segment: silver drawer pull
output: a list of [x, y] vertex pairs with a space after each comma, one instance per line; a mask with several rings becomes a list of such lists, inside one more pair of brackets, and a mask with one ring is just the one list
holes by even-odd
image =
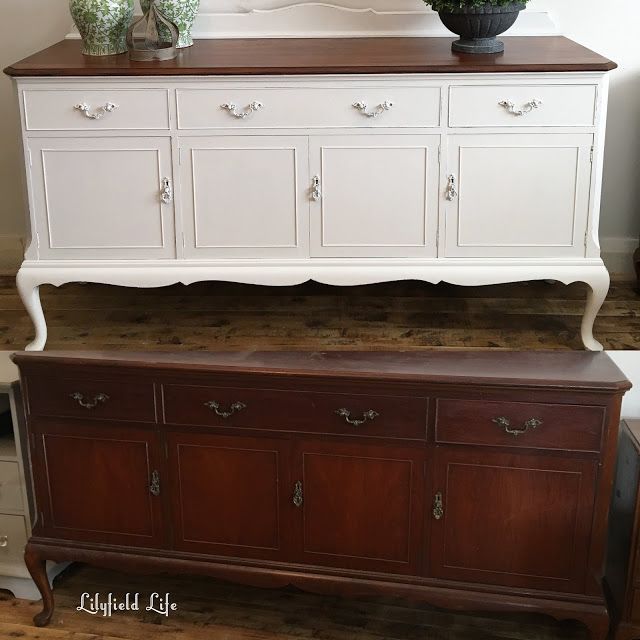
[[3, 535], [1, 536], [0, 537], [0, 548], [4, 548], [8, 546], [8, 536], [4, 535]]
[[316, 175], [313, 178], [312, 183], [312, 187], [311, 196], [313, 201], [318, 202], [322, 197], [322, 192], [321, 188], [320, 177]]
[[104, 404], [110, 399], [109, 396], [103, 393], [96, 394], [92, 399], [85, 399], [85, 397], [82, 393], [78, 392], [71, 393], [70, 397], [78, 403], [82, 407], [86, 409], [94, 409], [100, 404]]
[[525, 115], [542, 106], [543, 101], [535, 98], [525, 104], [521, 109], [516, 108], [515, 104], [511, 101], [507, 100], [503, 100], [499, 102], [499, 105], [503, 107], [510, 113], [515, 116], [520, 117]]
[[169, 178], [163, 178], [161, 185], [161, 199], [164, 204], [170, 204], [173, 200], [173, 192], [172, 183]]
[[351, 418], [351, 412], [345, 408], [341, 408], [335, 411], [338, 416], [343, 417], [346, 422], [351, 425], [355, 426], [359, 426], [363, 424], [368, 421], [372, 421], [376, 419], [380, 414], [373, 410], [369, 410], [364, 412], [361, 419], [357, 419]]
[[261, 102], [257, 101], [252, 101], [247, 107], [244, 111], [239, 111], [237, 105], [234, 103], [226, 103], [221, 105], [221, 108], [226, 110], [234, 117], [240, 119], [245, 119], [252, 115], [255, 112], [261, 110], [264, 106]]
[[456, 176], [452, 174], [447, 177], [446, 199], [449, 201], [453, 201], [458, 195], [456, 184]]
[[512, 427], [511, 422], [508, 418], [501, 416], [491, 420], [503, 429], [505, 433], [516, 437], [526, 433], [530, 430], [534, 430], [544, 422], [536, 418], [532, 418], [525, 422], [522, 429], [514, 428]]
[[366, 102], [362, 101], [355, 102], [352, 106], [356, 109], [364, 116], [368, 118], [376, 118], [393, 108], [394, 104], [392, 100], [386, 100], [370, 111]]
[[225, 419], [229, 418], [234, 414], [243, 410], [247, 408], [247, 405], [242, 402], [236, 402], [231, 405], [227, 411], [221, 409], [221, 405], [216, 401], [210, 401], [203, 404], [213, 411], [219, 416]]
[[85, 117], [92, 120], [100, 120], [108, 113], [110, 113], [119, 108], [118, 105], [108, 101], [104, 106], [99, 107], [94, 111], [92, 113], [90, 105], [83, 103], [75, 105], [74, 108], [84, 114]]

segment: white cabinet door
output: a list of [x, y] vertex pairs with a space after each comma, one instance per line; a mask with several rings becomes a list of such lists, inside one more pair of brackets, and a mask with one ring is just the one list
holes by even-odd
[[[175, 244], [171, 146], [169, 138], [140, 137], [120, 138], [83, 137], [79, 138], [40, 138], [28, 140], [31, 161], [30, 178], [33, 208], [41, 258], [133, 259], [170, 258], [175, 256]], [[167, 193], [163, 196], [165, 185]]]
[[308, 139], [304, 136], [215, 136], [186, 138], [181, 138], [181, 180], [184, 196], [182, 200], [186, 258], [226, 257], [231, 258], [284, 257], [288, 258], [308, 256], [308, 218], [309, 206]]
[[446, 257], [490, 257], [505, 258], [544, 257], [583, 257], [585, 252], [585, 241], [590, 203], [592, 134], [479, 134], [451, 136], [448, 144], [447, 185], [443, 185]]
[[310, 144], [311, 157], [310, 162], [312, 180], [318, 179], [318, 191], [311, 207], [311, 249], [313, 257], [435, 257], [438, 216], [438, 201], [439, 169], [438, 152], [440, 137], [436, 135], [401, 135], [369, 134], [363, 135], [312, 137]]

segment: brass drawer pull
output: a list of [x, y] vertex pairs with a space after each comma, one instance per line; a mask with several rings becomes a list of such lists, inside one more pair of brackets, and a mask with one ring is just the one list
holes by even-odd
[[303, 503], [303, 492], [302, 481], [297, 481], [294, 488], [293, 503], [297, 508], [301, 507]]
[[152, 495], [156, 497], [160, 495], [160, 479], [159, 472], [155, 469], [152, 473], [150, 487], [149, 485], [149, 490]]
[[357, 419], [351, 418], [351, 412], [345, 408], [341, 408], [335, 411], [338, 416], [343, 417], [348, 424], [355, 426], [359, 426], [363, 424], [368, 421], [372, 421], [376, 419], [380, 414], [373, 410], [369, 410], [363, 413], [362, 419]]
[[441, 491], [435, 494], [432, 513], [435, 520], [440, 520], [443, 518], [444, 514], [443, 499], [443, 495]]
[[8, 545], [8, 537], [7, 535], [3, 535], [1, 536], [0, 537], [0, 548], [6, 548]]
[[82, 407], [86, 409], [94, 409], [100, 404], [104, 404], [110, 399], [109, 396], [103, 393], [99, 393], [90, 400], [86, 400], [84, 395], [78, 391], [73, 393], [69, 396], [78, 403]]
[[247, 408], [247, 405], [242, 402], [235, 402], [230, 406], [228, 411], [221, 409], [221, 405], [216, 401], [210, 401], [203, 404], [214, 412], [219, 416], [225, 419], [230, 417], [237, 412], [239, 412]]
[[544, 422], [536, 418], [532, 418], [525, 422], [522, 429], [512, 428], [511, 421], [507, 418], [502, 416], [494, 419], [492, 421], [502, 428], [504, 432], [515, 437], [526, 433], [530, 430], [534, 430]]

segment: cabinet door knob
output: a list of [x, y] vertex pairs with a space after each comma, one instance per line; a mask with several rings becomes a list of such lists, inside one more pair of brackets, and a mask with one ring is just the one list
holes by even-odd
[[0, 548], [4, 548], [8, 546], [8, 537], [7, 535], [3, 535], [1, 536], [0, 537]]
[[230, 406], [228, 410], [222, 409], [220, 404], [216, 401], [209, 401], [204, 403], [205, 406], [215, 412], [219, 416], [225, 419], [229, 418], [234, 414], [243, 410], [247, 408], [246, 404], [242, 402], [235, 402]]
[[119, 108], [118, 105], [108, 101], [104, 106], [99, 107], [94, 111], [92, 113], [90, 105], [86, 103], [81, 103], [74, 106], [74, 108], [84, 114], [86, 118], [94, 120], [100, 120], [108, 113], [110, 113]]
[[508, 100], [503, 100], [499, 102], [499, 105], [503, 107], [510, 113], [515, 116], [520, 117], [525, 115], [542, 106], [543, 101], [535, 98], [530, 101], [524, 104], [522, 108], [518, 109], [512, 101]]
[[162, 179], [161, 190], [161, 199], [164, 204], [170, 204], [173, 200], [173, 192], [172, 183], [170, 179], [166, 177]]
[[158, 470], [153, 470], [151, 477], [151, 481], [149, 486], [149, 490], [152, 495], [156, 497], [160, 495], [160, 478]]
[[301, 507], [303, 503], [303, 486], [301, 481], [297, 481], [294, 488], [293, 503], [297, 508]]
[[359, 101], [355, 102], [352, 106], [360, 112], [364, 116], [368, 118], [376, 118], [393, 108], [394, 104], [392, 100], [385, 100], [384, 102], [378, 105], [370, 111], [367, 103], [363, 101]]
[[503, 416], [495, 418], [492, 421], [503, 429], [505, 433], [516, 437], [526, 433], [530, 430], [534, 430], [544, 422], [536, 418], [531, 418], [523, 424], [523, 428], [519, 429], [517, 428], [513, 428], [510, 420]]
[[243, 111], [239, 111], [237, 106], [234, 102], [222, 104], [221, 108], [226, 110], [234, 117], [238, 119], [245, 119], [252, 115], [255, 112], [261, 110], [264, 106], [261, 102], [257, 101], [252, 101]]
[[95, 395], [92, 399], [85, 399], [85, 397], [82, 393], [78, 392], [71, 393], [70, 397], [78, 403], [82, 407], [86, 409], [94, 409], [100, 404], [104, 404], [110, 399], [108, 395], [103, 393], [99, 393]]
[[447, 180], [446, 199], [449, 201], [453, 201], [458, 195], [456, 184], [456, 178], [454, 174], [450, 174]]
[[351, 425], [356, 426], [360, 426], [368, 421], [372, 421], [376, 419], [380, 414], [373, 410], [369, 410], [364, 412], [361, 419], [351, 418], [352, 412], [345, 408], [341, 408], [335, 411], [338, 416], [343, 417], [346, 422]]
[[435, 494], [432, 513], [435, 520], [440, 520], [443, 518], [444, 514], [443, 499], [443, 495], [441, 491]]

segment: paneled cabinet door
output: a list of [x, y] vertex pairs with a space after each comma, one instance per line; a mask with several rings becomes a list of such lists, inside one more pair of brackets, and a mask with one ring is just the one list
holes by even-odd
[[170, 138], [146, 137], [87, 137], [83, 138], [61, 138], [29, 139], [31, 191], [40, 258], [124, 258], [135, 259], [171, 258], [175, 256], [175, 245], [172, 162]]
[[186, 258], [283, 257], [303, 257], [308, 255], [309, 180], [308, 175], [308, 138], [303, 136], [260, 136], [253, 135], [183, 138], [180, 142], [181, 181], [183, 189], [184, 249]]
[[296, 521], [299, 562], [310, 564], [402, 574], [420, 574], [423, 503], [424, 451], [418, 448], [312, 441], [300, 441], [294, 456], [296, 463], [293, 487], [289, 497], [298, 511]]
[[105, 422], [97, 426], [77, 421], [72, 425], [67, 421], [36, 428], [36, 452], [33, 474], [36, 484], [38, 509], [43, 513], [39, 534], [64, 539], [141, 547], [163, 547], [165, 541], [161, 502], [165, 483], [161, 473], [159, 447], [156, 434], [150, 430], [112, 426]]
[[443, 579], [565, 592], [584, 592], [587, 571], [597, 467], [597, 460], [477, 452], [470, 449], [456, 449], [438, 448], [435, 455], [433, 493], [428, 518], [431, 522], [430, 554], [431, 576]]
[[480, 134], [476, 135], [452, 135], [448, 142], [448, 158], [444, 189], [446, 241], [445, 257], [494, 257], [498, 258], [549, 257], [582, 257], [585, 253], [585, 240], [590, 202], [591, 174], [591, 149], [594, 137], [590, 134]]
[[435, 135], [350, 135], [350, 136], [311, 137], [310, 160], [312, 184], [311, 229], [311, 255], [317, 257], [436, 257], [436, 240], [438, 219], [439, 151], [440, 137]]
[[289, 444], [284, 440], [243, 437], [227, 437], [213, 434], [181, 433], [168, 433], [168, 446], [170, 467], [175, 548], [182, 551], [239, 557], [284, 560], [288, 551], [292, 506], [288, 498], [290, 488], [288, 478]]

